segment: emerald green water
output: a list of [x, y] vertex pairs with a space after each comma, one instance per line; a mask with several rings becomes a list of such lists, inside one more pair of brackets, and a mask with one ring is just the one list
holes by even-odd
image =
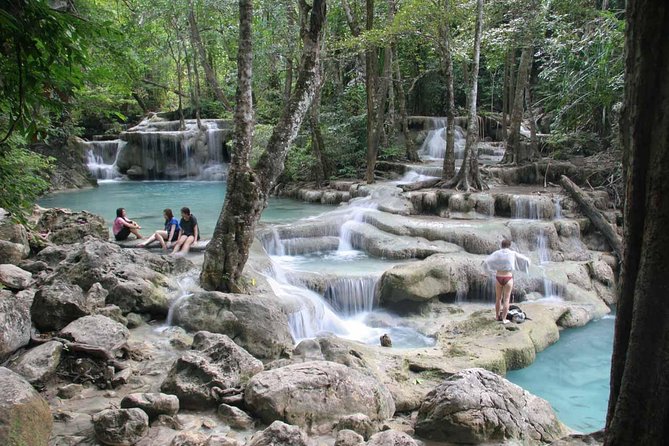
[[[60, 192], [48, 195], [39, 200], [38, 204], [45, 207], [61, 207], [79, 211], [85, 210], [101, 216], [111, 225], [115, 217], [115, 209], [121, 207], [126, 209], [129, 218], [138, 222], [142, 227], [142, 234], [150, 235], [154, 231], [163, 227], [162, 210], [169, 207], [179, 219], [179, 209], [184, 206], [189, 207], [193, 215], [197, 217], [203, 238], [211, 236], [222, 207], [226, 191], [226, 184], [221, 182], [180, 182], [174, 181], [156, 182], [152, 181], [142, 182], [118, 182], [103, 182], [96, 188], [74, 191]], [[294, 221], [305, 217], [318, 215], [333, 208], [334, 206], [306, 203], [284, 198], [272, 198], [267, 209], [263, 212], [262, 222], [283, 223]]]
[[602, 429], [604, 426], [608, 401], [610, 377], [610, 366], [613, 343], [614, 317], [608, 316], [598, 320], [592, 321], [584, 327], [565, 330], [561, 331], [559, 341], [538, 354], [535, 362], [527, 368], [509, 372], [506, 378], [530, 392], [549, 401], [562, 421], [574, 430], [587, 433]]

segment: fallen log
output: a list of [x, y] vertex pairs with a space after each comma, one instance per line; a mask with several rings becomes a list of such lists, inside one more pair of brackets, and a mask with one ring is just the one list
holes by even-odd
[[597, 229], [601, 232], [620, 261], [622, 257], [623, 248], [621, 239], [615, 230], [602, 214], [595, 206], [592, 199], [588, 196], [573, 182], [567, 176], [562, 175], [560, 179], [560, 183], [564, 189], [579, 205], [584, 213], [590, 220]]
[[406, 184], [398, 186], [405, 192], [418, 190], [426, 188], [430, 188], [434, 186], [442, 180], [439, 178], [435, 178], [433, 179], [427, 180]]

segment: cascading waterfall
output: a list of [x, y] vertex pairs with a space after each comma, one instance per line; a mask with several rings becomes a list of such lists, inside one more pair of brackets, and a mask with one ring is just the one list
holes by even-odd
[[324, 294], [325, 298], [337, 313], [346, 316], [353, 316], [358, 314], [372, 311], [374, 306], [374, 296], [379, 277], [341, 277], [329, 282]]
[[350, 204], [352, 210], [352, 214], [349, 220], [347, 221], [341, 226], [339, 235], [340, 239], [338, 250], [341, 253], [353, 251], [352, 240], [353, 228], [357, 225], [364, 222], [365, 213], [369, 210], [376, 210], [379, 206], [368, 197], [366, 197], [361, 199], [353, 201]]
[[86, 149], [87, 167], [94, 177], [99, 180], [114, 180], [121, 177], [116, 165], [118, 159], [118, 155], [125, 146], [127, 142], [118, 140], [84, 142]]
[[513, 218], [518, 219], [528, 219], [537, 220], [540, 218], [539, 213], [539, 209], [537, 201], [533, 197], [525, 196], [514, 195], [512, 200], [513, 208]]
[[[428, 133], [418, 152], [432, 159], [444, 159], [446, 150], [446, 118], [431, 118], [432, 129]], [[465, 139], [465, 134], [461, 127], [455, 125], [454, 142], [455, 159], [461, 159], [464, 157]]]

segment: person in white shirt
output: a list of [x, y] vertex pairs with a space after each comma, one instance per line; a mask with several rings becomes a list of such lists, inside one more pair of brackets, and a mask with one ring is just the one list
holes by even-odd
[[510, 249], [511, 241], [506, 239], [501, 242], [501, 249], [494, 252], [485, 259], [483, 263], [485, 269], [489, 272], [495, 272], [495, 282], [496, 300], [495, 309], [496, 319], [505, 324], [509, 322], [506, 317], [509, 309], [511, 293], [513, 286], [513, 270], [520, 270], [528, 272], [530, 262], [529, 258]]

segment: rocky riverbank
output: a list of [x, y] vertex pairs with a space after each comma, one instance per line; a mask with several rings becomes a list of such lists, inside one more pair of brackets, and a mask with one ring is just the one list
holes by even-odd
[[[321, 218], [259, 231], [246, 272], [253, 286], [249, 296], [203, 291], [196, 286], [197, 269], [190, 260], [123, 248], [109, 242], [105, 223], [95, 215], [57, 210], [42, 211], [35, 216], [35, 233], [12, 223], [4, 215], [0, 224], [0, 244], [6, 264], [0, 265], [0, 332], [4, 398], [0, 404], [0, 437], [27, 444], [254, 445], [405, 445], [422, 444], [418, 437], [432, 441], [477, 443], [515, 441], [550, 443], [568, 434], [548, 404], [496, 375], [531, 364], [537, 352], [558, 340], [560, 329], [582, 325], [606, 312], [614, 301], [615, 261], [602, 248], [603, 242], [566, 198], [559, 197], [561, 218], [556, 221], [555, 195], [500, 190], [486, 194], [455, 194], [436, 190], [406, 193], [394, 187], [349, 185], [350, 194], [375, 202], [377, 206], [349, 206]], [[280, 247], [304, 253], [333, 249], [334, 239], [342, 239], [345, 225], [348, 243], [370, 255], [401, 259], [422, 259], [391, 268], [379, 279], [376, 304], [402, 314], [402, 323], [437, 340], [433, 347], [399, 349], [368, 345], [324, 334], [294, 345], [289, 320], [298, 309], [298, 300], [277, 296], [264, 274], [272, 267], [267, 252]], [[518, 276], [516, 298], [531, 319], [523, 324], [502, 325], [494, 321], [491, 305], [467, 302], [469, 296], [489, 294], [489, 282], [479, 272], [480, 261], [499, 243], [506, 236], [538, 263], [547, 255], [551, 261]], [[328, 274], [296, 273], [294, 279], [321, 293], [328, 287]], [[390, 326], [397, 320], [377, 314], [365, 323], [379, 327]], [[513, 221], [526, 210], [537, 213], [534, 220]], [[546, 302], [547, 287], [561, 297]]]

